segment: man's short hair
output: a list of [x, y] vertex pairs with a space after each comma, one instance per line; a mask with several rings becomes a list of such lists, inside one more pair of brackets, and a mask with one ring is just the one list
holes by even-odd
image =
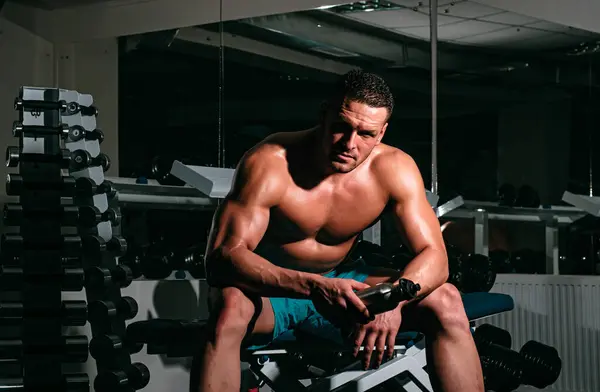
[[372, 73], [365, 72], [360, 69], [354, 69], [345, 74], [339, 79], [334, 88], [330, 104], [339, 105], [345, 100], [355, 101], [373, 107], [378, 108], [385, 107], [388, 111], [388, 118], [392, 114], [394, 107], [394, 98], [387, 83], [379, 76]]

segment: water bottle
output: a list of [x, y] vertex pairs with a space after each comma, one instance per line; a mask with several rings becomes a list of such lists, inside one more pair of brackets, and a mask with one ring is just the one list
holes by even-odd
[[366, 305], [370, 315], [372, 316], [392, 310], [396, 308], [400, 302], [413, 299], [416, 297], [417, 292], [421, 289], [420, 285], [405, 279], [401, 279], [397, 285], [390, 283], [382, 283], [370, 288], [357, 292], [356, 294]]

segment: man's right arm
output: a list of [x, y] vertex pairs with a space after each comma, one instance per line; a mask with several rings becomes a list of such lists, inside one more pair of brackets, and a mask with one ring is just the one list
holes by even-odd
[[239, 164], [234, 179], [231, 192], [215, 213], [208, 242], [206, 261], [207, 282], [212, 286], [232, 286], [267, 297], [286, 297], [305, 298], [309, 296], [316, 282], [322, 279], [320, 275], [291, 270], [279, 267], [258, 255], [254, 250], [266, 232], [269, 222], [270, 209], [278, 204], [287, 188], [287, 181], [282, 172], [288, 167], [285, 161], [276, 151], [277, 147], [266, 144], [248, 153]]

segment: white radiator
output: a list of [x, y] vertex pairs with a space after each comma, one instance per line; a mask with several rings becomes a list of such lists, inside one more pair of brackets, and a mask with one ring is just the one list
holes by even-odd
[[583, 276], [525, 275], [500, 274], [492, 291], [511, 295], [515, 302], [515, 310], [486, 319], [479, 323], [489, 323], [508, 330], [513, 338], [513, 349], [518, 351], [527, 340], [535, 340], [554, 347], [559, 351], [563, 365], [561, 375], [555, 384], [547, 389], [565, 392], [600, 392], [600, 277]]

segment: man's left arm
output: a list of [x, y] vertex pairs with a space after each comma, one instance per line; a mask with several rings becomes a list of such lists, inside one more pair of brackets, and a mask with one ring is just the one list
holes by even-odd
[[425, 296], [446, 282], [448, 278], [448, 262], [446, 250], [439, 222], [433, 210], [426, 197], [425, 189], [421, 174], [414, 160], [405, 153], [399, 151], [391, 156], [384, 166], [383, 170], [385, 177], [384, 181], [388, 188], [393, 213], [398, 229], [416, 256], [403, 270], [400, 277], [418, 283], [421, 287], [418, 298]]

